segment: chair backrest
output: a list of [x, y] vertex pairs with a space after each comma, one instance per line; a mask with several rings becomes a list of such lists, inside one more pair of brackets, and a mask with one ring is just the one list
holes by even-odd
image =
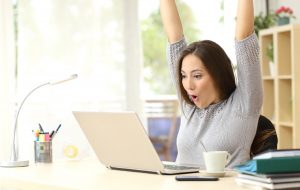
[[[177, 129], [178, 107], [178, 101], [176, 95], [172, 96], [164, 95], [146, 99], [145, 102], [145, 108], [147, 116], [148, 122], [149, 137], [151, 141], [155, 146], [158, 153], [164, 157], [163, 159], [167, 161], [173, 161], [172, 155], [172, 146], [176, 139]], [[158, 127], [163, 127], [159, 130]], [[154, 121], [158, 121], [157, 123]], [[159, 134], [156, 132], [160, 132]], [[161, 125], [160, 123], [161, 120]]]
[[273, 124], [269, 119], [262, 115], [260, 115], [258, 122], [257, 130], [256, 133], [255, 137], [251, 146], [250, 157], [252, 158], [253, 156], [258, 154], [267, 150], [274, 149], [272, 150], [277, 149], [277, 145], [278, 141], [277, 134], [275, 128]]

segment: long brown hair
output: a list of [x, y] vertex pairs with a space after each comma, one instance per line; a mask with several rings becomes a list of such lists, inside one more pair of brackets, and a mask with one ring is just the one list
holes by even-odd
[[199, 58], [202, 62], [213, 80], [214, 84], [218, 91], [220, 100], [226, 100], [236, 88], [235, 79], [231, 62], [229, 58], [225, 52], [222, 47], [221, 47], [216, 43], [212, 41], [208, 40], [199, 41], [192, 43], [183, 50], [178, 60], [179, 64], [177, 70], [179, 86], [183, 99], [189, 104], [194, 105], [184, 88], [182, 84], [182, 75], [181, 77], [182, 61], [187, 55], [192, 54]]

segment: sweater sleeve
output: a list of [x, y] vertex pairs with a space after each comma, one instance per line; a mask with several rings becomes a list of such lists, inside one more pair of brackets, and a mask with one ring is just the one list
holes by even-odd
[[180, 41], [170, 44], [168, 44], [167, 49], [167, 58], [170, 75], [174, 86], [175, 86], [178, 97], [181, 103], [182, 103], [182, 98], [179, 88], [179, 80], [178, 71], [177, 71], [179, 66], [178, 61], [179, 58], [181, 53], [186, 46], [187, 48], [187, 43], [184, 37]]
[[240, 41], [235, 42], [236, 51], [237, 67], [237, 71], [238, 83], [236, 91], [234, 93], [235, 98], [239, 103], [238, 109], [239, 113], [244, 114], [250, 115], [255, 114], [255, 115], [259, 114], [262, 106], [263, 98], [263, 93], [261, 73], [259, 59], [259, 47], [257, 37], [253, 31], [253, 34], [246, 38]]

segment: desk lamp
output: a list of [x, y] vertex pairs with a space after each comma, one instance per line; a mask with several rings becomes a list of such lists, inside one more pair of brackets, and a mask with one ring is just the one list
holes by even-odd
[[29, 161], [28, 160], [22, 161], [18, 160], [19, 154], [17, 136], [17, 132], [18, 120], [19, 114], [22, 108], [24, 103], [31, 94], [38, 89], [44, 86], [50, 85], [54, 85], [69, 81], [70, 80], [72, 80], [78, 77], [78, 75], [76, 74], [74, 74], [69, 77], [65, 79], [57, 81], [50, 82], [44, 83], [36, 87], [27, 94], [27, 95], [21, 103], [17, 113], [15, 121], [13, 138], [12, 147], [12, 152], [10, 161], [1, 161], [0, 163], [0, 167], [24, 167], [29, 165]]

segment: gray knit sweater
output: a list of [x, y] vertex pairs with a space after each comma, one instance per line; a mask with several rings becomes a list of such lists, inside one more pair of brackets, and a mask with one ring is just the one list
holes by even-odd
[[231, 168], [236, 165], [244, 162], [250, 158], [250, 148], [255, 135], [259, 116], [263, 98], [263, 93], [260, 67], [259, 62], [259, 48], [256, 36], [255, 33], [243, 40], [235, 42], [237, 65], [238, 84], [236, 89], [229, 98], [216, 104], [211, 105], [206, 108], [202, 109], [189, 105], [182, 99], [178, 89], [176, 72], [178, 64], [177, 63], [180, 53], [187, 45], [185, 38], [177, 42], [168, 45], [167, 51], [168, 61], [172, 79], [176, 87], [181, 106], [181, 123], [177, 139], [177, 143], [178, 153], [176, 161], [178, 164], [193, 165], [204, 169], [205, 167], [202, 152], [206, 150], [208, 151], [217, 150], [226, 150], [231, 154], [232, 158], [227, 167]]

